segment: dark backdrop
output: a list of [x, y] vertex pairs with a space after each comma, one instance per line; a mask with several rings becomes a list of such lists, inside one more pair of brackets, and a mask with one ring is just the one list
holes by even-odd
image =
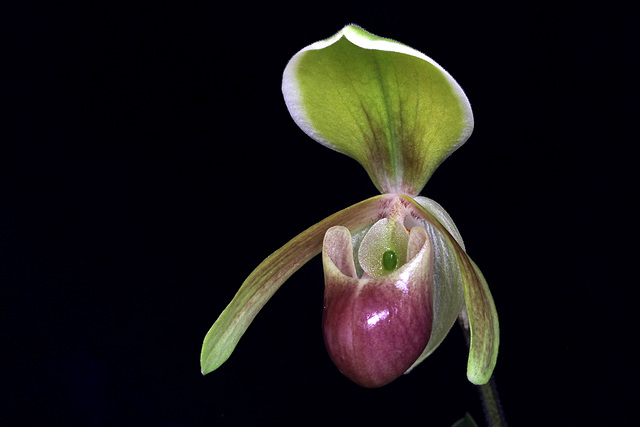
[[407, 5], [402, 2], [348, 4], [145, 2], [16, 2], [3, 12], [5, 70], [1, 184], [0, 261], [3, 341], [0, 416], [3, 425], [154, 426], [246, 425], [450, 425], [468, 411], [480, 422], [483, 416], [474, 387], [466, 381], [466, 347], [457, 326], [436, 353], [410, 374], [379, 390], [361, 389], [339, 374], [324, 349], [320, 325], [323, 287], [321, 262], [315, 259], [293, 276], [258, 316], [227, 363], [205, 378], [198, 372], [201, 339], [247, 275], [264, 258], [302, 230], [338, 210], [377, 193], [360, 165], [319, 145], [302, 133], [290, 118], [280, 92], [281, 73], [293, 53], [353, 22], [376, 34], [397, 39], [430, 55], [456, 78], [471, 99], [477, 127], [469, 141], [440, 167], [422, 193], [440, 202], [454, 218], [472, 255], [489, 281], [501, 319], [501, 349], [495, 373], [508, 419], [514, 426], [617, 425], [631, 421], [632, 353], [633, 286], [630, 214], [638, 183], [632, 180], [637, 136], [632, 131], [636, 58], [630, 13], [612, 3], [571, 5], [530, 2], [493, 7], [485, 2]]

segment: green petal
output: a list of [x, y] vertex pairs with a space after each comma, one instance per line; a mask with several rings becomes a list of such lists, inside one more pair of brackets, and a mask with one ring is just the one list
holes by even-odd
[[[464, 297], [468, 314], [471, 338], [470, 348], [467, 369], [467, 377], [473, 384], [484, 384], [488, 382], [495, 366], [497, 358], [499, 342], [499, 328], [496, 308], [487, 283], [479, 268], [468, 256], [462, 246], [458, 243], [449, 229], [453, 223], [444, 210], [431, 212], [415, 200], [407, 196], [401, 196], [406, 200], [410, 201], [414, 208], [413, 213], [438, 231], [437, 236], [442, 236], [447, 242], [447, 246], [453, 249], [457, 265], [459, 269], [464, 290]], [[447, 227], [439, 221], [438, 216], [447, 218], [444, 223], [450, 222]], [[422, 360], [422, 355], [414, 366]], [[447, 264], [452, 264], [451, 259]]]
[[208, 332], [204, 340], [201, 355], [201, 373], [206, 374], [216, 369], [228, 359], [241, 337], [260, 310], [282, 284], [296, 271], [314, 256], [320, 253], [324, 235], [327, 229], [336, 225], [345, 226], [354, 232], [378, 220], [384, 212], [384, 208], [391, 196], [387, 195], [379, 195], [349, 207], [332, 215], [311, 227], [294, 238], [263, 261], [247, 278], [231, 301]]
[[433, 200], [423, 196], [418, 196], [413, 199], [434, 216], [447, 230], [461, 247], [464, 251], [465, 246], [461, 235], [452, 219], [442, 206]]
[[[463, 282], [460, 268], [455, 260], [457, 259], [455, 246], [450, 240], [447, 234], [441, 231], [431, 223], [424, 219], [422, 215], [417, 215], [421, 220], [420, 225], [425, 228], [431, 239], [434, 253], [433, 271], [434, 283], [432, 291], [434, 318], [431, 336], [427, 345], [421, 354], [409, 370], [414, 368], [435, 351], [446, 337], [456, 321], [465, 303]], [[410, 227], [414, 225], [405, 221], [405, 225]], [[411, 211], [415, 215], [415, 208]]]
[[403, 44], [373, 35], [354, 25], [349, 25], [332, 37], [304, 48], [291, 59], [284, 71], [282, 88], [286, 104], [295, 122], [311, 137], [324, 145], [350, 156], [364, 166], [375, 185], [381, 192], [417, 195], [439, 164], [470, 137], [473, 126], [473, 117], [468, 99], [456, 81], [440, 66], [427, 56]]

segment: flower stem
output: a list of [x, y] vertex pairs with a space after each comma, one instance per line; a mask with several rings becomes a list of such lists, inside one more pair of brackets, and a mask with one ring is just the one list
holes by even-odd
[[491, 427], [506, 427], [507, 425], [502, 407], [500, 401], [494, 377], [492, 376], [488, 383], [477, 387], [479, 391], [483, 405], [486, 423]]
[[[498, 392], [494, 377], [492, 376], [487, 384], [476, 386], [481, 398], [486, 422], [489, 427], [507, 427], [507, 425]], [[466, 342], [468, 348], [470, 344], [470, 332], [468, 324], [462, 316], [459, 323], [462, 327]]]

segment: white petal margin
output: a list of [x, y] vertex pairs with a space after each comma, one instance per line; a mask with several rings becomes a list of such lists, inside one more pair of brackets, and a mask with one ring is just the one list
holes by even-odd
[[311, 50], [319, 50], [331, 45], [343, 37], [360, 48], [401, 53], [409, 55], [425, 60], [440, 70], [450, 84], [455, 95], [460, 100], [464, 110], [464, 127], [456, 145], [452, 147], [451, 153], [460, 147], [470, 136], [474, 127], [474, 121], [470, 103], [465, 93], [457, 82], [443, 67], [426, 55], [410, 47], [391, 39], [381, 38], [368, 32], [356, 24], [349, 24], [333, 36], [327, 39], [313, 43], [297, 52], [289, 61], [283, 73], [282, 90], [285, 102], [289, 112], [296, 124], [309, 136], [316, 141], [329, 148], [339, 151], [328, 141], [322, 137], [311, 125], [305, 113], [296, 76], [297, 66], [304, 53]]

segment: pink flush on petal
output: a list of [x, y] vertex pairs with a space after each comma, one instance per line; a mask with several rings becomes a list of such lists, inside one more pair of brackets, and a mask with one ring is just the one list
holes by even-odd
[[380, 387], [392, 381], [409, 369], [427, 345], [432, 330], [433, 314], [431, 293], [432, 271], [432, 253], [428, 236], [423, 228], [415, 227], [410, 234], [407, 263], [392, 273], [374, 278], [361, 279], [356, 276], [350, 232], [344, 227], [334, 227], [327, 232], [323, 249], [323, 261], [325, 269], [325, 291], [323, 321], [323, 332], [327, 349], [332, 359], [341, 372], [358, 384], [367, 387]]

